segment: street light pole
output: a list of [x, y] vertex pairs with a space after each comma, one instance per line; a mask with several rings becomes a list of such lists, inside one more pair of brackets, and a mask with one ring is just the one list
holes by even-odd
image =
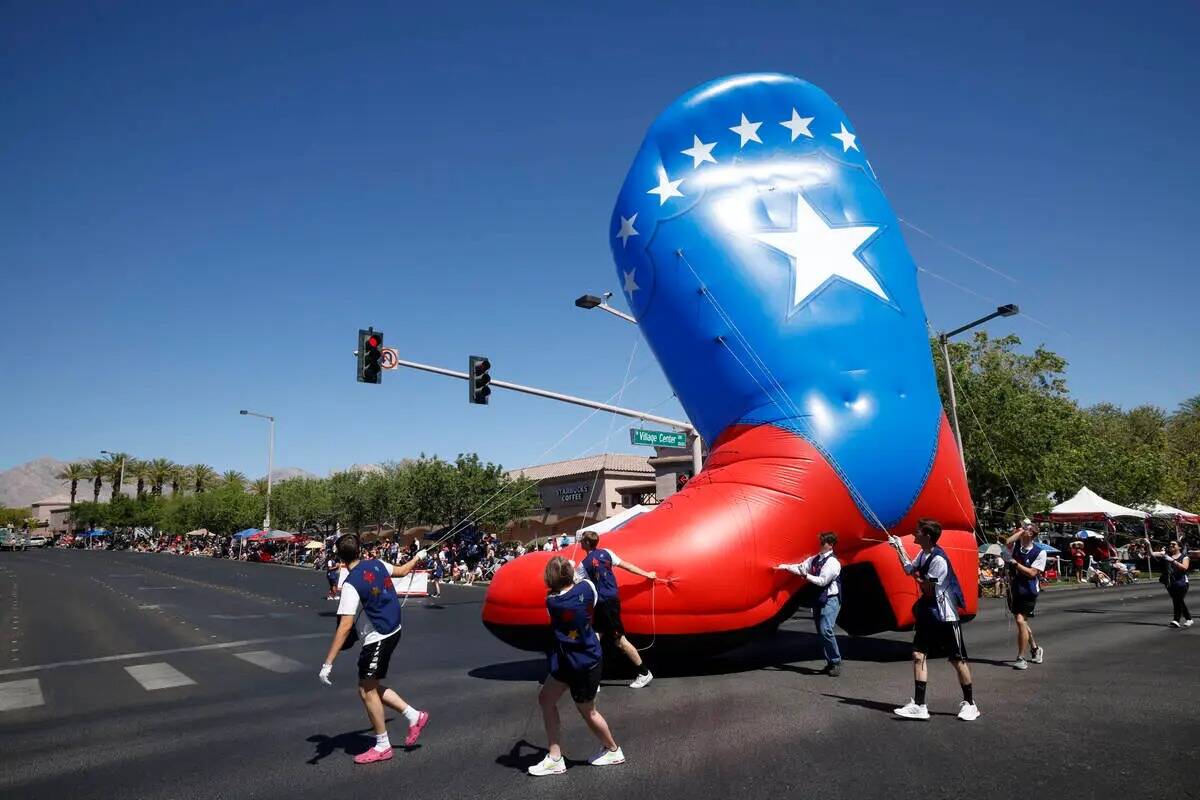
[[273, 416], [246, 410], [239, 410], [241, 415], [253, 416], [265, 419], [269, 421], [268, 442], [268, 461], [267, 484], [266, 503], [264, 525], [264, 530], [270, 531], [271, 527], [270, 507], [272, 483], [275, 416]]
[[948, 350], [948, 342], [950, 338], [998, 317], [1006, 317], [1015, 315], [1020, 312], [1018, 306], [1014, 304], [1006, 304], [997, 308], [994, 312], [951, 331], [938, 334], [938, 340], [941, 347], [945, 363], [947, 379], [947, 385], [951, 409], [951, 420], [962, 462], [965, 470], [965, 456], [957, 410], [957, 406], [953, 372]]
[[600, 297], [586, 294], [581, 296], [575, 300], [575, 306], [586, 309], [598, 308], [631, 324], [636, 324], [636, 319], [632, 316], [613, 307], [608, 304], [608, 299], [612, 297], [612, 292], [606, 292]]

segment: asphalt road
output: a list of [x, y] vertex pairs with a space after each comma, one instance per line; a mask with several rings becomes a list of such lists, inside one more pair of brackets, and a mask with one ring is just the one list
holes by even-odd
[[[981, 719], [969, 724], [954, 719], [959, 693], [949, 666], [935, 663], [930, 678], [931, 722], [902, 721], [890, 715], [912, 692], [906, 634], [842, 640], [847, 666], [841, 679], [815, 674], [822, 662], [809, 619], [793, 619], [772, 638], [703, 662], [656, 666], [657, 680], [641, 691], [607, 679], [598, 699], [630, 761], [600, 770], [582, 762], [596, 747], [569, 703], [563, 707], [568, 774], [533, 780], [523, 770], [541, 757], [544, 738], [534, 699], [544, 660], [505, 646], [486, 633], [479, 620], [482, 588], [450, 586], [439, 609], [409, 602], [389, 684], [433, 717], [418, 746], [381, 765], [355, 766], [348, 757], [372, 744], [354, 689], [354, 657], [345, 653], [335, 666], [333, 689], [319, 685], [316, 675], [334, 623], [322, 573], [273, 566], [164, 555], [53, 550], [0, 555], [0, 798], [330, 798], [361, 791], [423, 798], [654, 797], [872, 797], [1053, 796], [1196, 797], [1195, 749], [1200, 743], [1200, 629], [1168, 630], [1170, 600], [1157, 582], [1110, 590], [1070, 590], [1044, 594], [1034, 626], [1048, 659], [1024, 673], [1011, 670], [1014, 631], [998, 601], [986, 601], [979, 619], [966, 628]], [[403, 737], [404, 720], [393, 714], [392, 737]]]

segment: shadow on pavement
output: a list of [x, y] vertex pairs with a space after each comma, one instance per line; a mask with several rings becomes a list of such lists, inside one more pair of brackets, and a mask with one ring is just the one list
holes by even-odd
[[[311, 765], [315, 765], [322, 760], [340, 750], [347, 755], [356, 755], [363, 752], [375, 744], [373, 728], [368, 727], [358, 730], [344, 733], [333, 736], [318, 734], [308, 737], [307, 741], [315, 745], [316, 751], [311, 759], [306, 762]], [[416, 748], [401, 747], [396, 749], [410, 750]], [[388, 718], [387, 723], [393, 721]]]
[[1087, 614], [1105, 614], [1110, 612], [1106, 610], [1090, 609], [1062, 609], [1061, 611], [1064, 613]]
[[[497, 757], [495, 762], [501, 766], [523, 772], [529, 767], [539, 763], [548, 753], [547, 748], [535, 745], [522, 738], [514, 744], [510, 751]], [[586, 761], [569, 759], [564, 756], [567, 767], [587, 765]], [[528, 754], [522, 753], [524, 749], [528, 749]]]
[[[894, 709], [904, 703], [883, 702], [861, 698], [856, 698], [827, 693], [822, 696], [837, 700], [843, 704], [859, 707], [887, 714], [898, 722], [911, 722], [894, 715]], [[931, 716], [948, 716], [955, 717], [957, 713], [929, 711]]]
[[478, 667], [467, 672], [470, 677], [487, 680], [510, 681], [540, 682], [545, 676], [547, 668], [545, 657], [526, 660], [501, 663]]

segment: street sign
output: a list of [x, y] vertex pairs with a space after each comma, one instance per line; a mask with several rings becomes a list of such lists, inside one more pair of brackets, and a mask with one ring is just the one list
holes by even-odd
[[381, 355], [380, 364], [383, 369], [390, 370], [398, 368], [398, 352], [393, 348], [384, 347], [381, 351]]
[[680, 432], [674, 432], [638, 429], [630, 428], [631, 444], [638, 445], [684, 448], [687, 446], [687, 434]]

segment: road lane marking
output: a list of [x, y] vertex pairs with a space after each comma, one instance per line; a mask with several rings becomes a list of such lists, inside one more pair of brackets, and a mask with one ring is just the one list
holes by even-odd
[[271, 618], [281, 618], [293, 615], [287, 612], [272, 612], [263, 614], [209, 614], [210, 618], [225, 620], [242, 620]]
[[70, 660], [23, 667], [0, 669], [0, 676], [23, 674], [64, 667], [79, 666], [183, 653], [208, 651], [279, 642], [322, 638], [329, 639], [331, 635], [328, 631], [324, 632], [216, 643], [178, 648], [130, 653], [85, 659]]
[[193, 680], [165, 662], [154, 663], [125, 667], [126, 671], [146, 690], [150, 691], [195, 684]]
[[255, 665], [277, 673], [289, 673], [302, 670], [303, 666], [300, 662], [267, 650], [259, 650], [232, 654], [236, 657]]
[[176, 586], [144, 586], [138, 587], [140, 591], [141, 590], [173, 590], [177, 588]]
[[0, 712], [40, 706], [44, 704], [44, 700], [39, 680], [35, 678], [4, 683], [0, 683]]

